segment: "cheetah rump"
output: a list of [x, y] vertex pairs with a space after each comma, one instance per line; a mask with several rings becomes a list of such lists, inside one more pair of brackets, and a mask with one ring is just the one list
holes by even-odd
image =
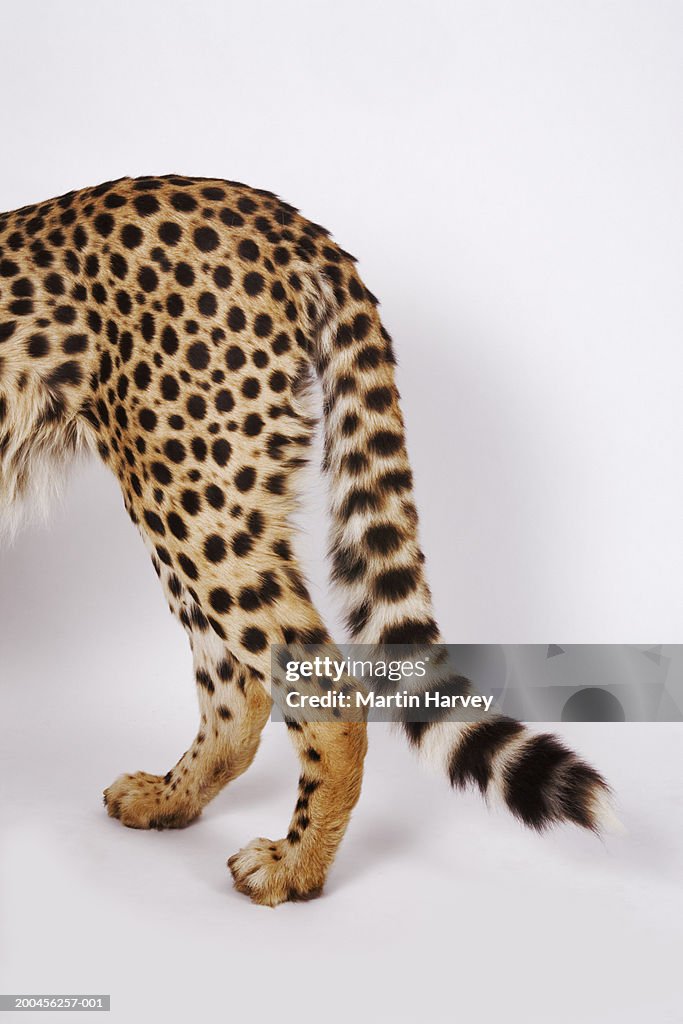
[[[425, 644], [441, 641], [424, 572], [390, 337], [380, 323], [376, 300], [359, 279], [354, 260], [319, 227], [272, 194], [234, 182], [170, 176], [114, 181], [0, 215], [0, 511], [11, 534], [27, 508], [42, 507], [71, 457], [79, 451], [95, 451], [120, 481], [126, 510], [144, 539], [172, 610], [190, 636], [200, 711], [199, 729], [191, 746], [164, 777], [141, 772], [121, 776], [104, 793], [108, 814], [130, 827], [158, 829], [188, 825], [225, 784], [249, 768], [270, 710], [270, 644], [320, 644], [330, 640], [293, 554], [290, 516], [297, 499], [297, 471], [305, 464], [315, 425], [308, 383], [314, 370], [321, 382], [324, 412], [324, 470], [330, 482], [332, 578], [347, 600], [350, 638], [362, 644]], [[517, 721], [495, 716], [479, 723], [404, 723], [407, 739], [423, 757], [440, 765], [454, 787], [477, 786], [485, 794], [498, 793], [518, 819], [537, 829], [565, 820], [596, 831], [608, 814], [607, 787], [600, 775], [549, 735], [531, 735]], [[319, 894], [360, 792], [366, 743], [365, 723], [288, 723], [301, 765], [297, 800], [287, 837], [277, 841], [256, 838], [228, 861], [237, 888], [258, 903], [272, 905]]]

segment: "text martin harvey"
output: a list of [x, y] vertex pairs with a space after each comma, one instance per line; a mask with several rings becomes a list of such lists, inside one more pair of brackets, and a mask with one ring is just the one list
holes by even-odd
[[392, 708], [423, 708], [427, 710], [437, 708], [484, 709], [488, 712], [495, 697], [472, 694], [456, 695], [431, 691], [418, 694], [410, 693], [406, 690], [392, 694], [379, 694], [359, 691], [347, 692], [331, 690], [323, 694], [305, 694], [292, 689], [286, 696], [286, 702], [289, 708], [336, 708], [340, 709], [367, 708], [387, 709]]

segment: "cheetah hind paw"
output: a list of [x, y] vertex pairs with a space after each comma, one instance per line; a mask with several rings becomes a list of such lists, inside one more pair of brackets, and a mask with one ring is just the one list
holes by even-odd
[[232, 874], [236, 890], [250, 897], [254, 903], [274, 907], [283, 902], [310, 900], [321, 896], [323, 885], [322, 879], [304, 879], [305, 872], [297, 870], [297, 864], [291, 853], [291, 847], [287, 840], [272, 841], [263, 837], [254, 840], [228, 860], [227, 864]]
[[127, 827], [142, 829], [157, 829], [182, 828], [188, 825], [199, 816], [200, 811], [187, 800], [172, 790], [165, 777], [143, 772], [121, 776], [109, 787], [104, 791], [104, 803], [110, 816], [119, 820]]

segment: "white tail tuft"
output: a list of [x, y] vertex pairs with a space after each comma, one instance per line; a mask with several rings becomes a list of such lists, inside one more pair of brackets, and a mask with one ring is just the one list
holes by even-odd
[[597, 832], [601, 835], [610, 834], [616, 836], [622, 836], [627, 834], [627, 829], [616, 814], [614, 799], [610, 792], [606, 790], [597, 790], [593, 798], [592, 810]]

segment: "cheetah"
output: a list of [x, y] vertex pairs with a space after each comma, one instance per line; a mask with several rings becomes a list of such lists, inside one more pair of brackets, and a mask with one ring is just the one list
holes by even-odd
[[[291, 523], [299, 470], [306, 464], [316, 424], [309, 396], [309, 380], [317, 377], [323, 396], [324, 470], [330, 490], [332, 578], [347, 600], [349, 637], [363, 644], [435, 644], [441, 640], [425, 575], [390, 336], [380, 322], [377, 301], [358, 276], [355, 260], [321, 227], [269, 192], [231, 181], [169, 175], [112, 181], [0, 215], [0, 518], [11, 535], [28, 509], [39, 507], [75, 454], [92, 451], [119, 480], [126, 510], [142, 536], [173, 612], [189, 634], [201, 720], [193, 744], [164, 776], [142, 772], [120, 776], [103, 794], [108, 815], [135, 829], [180, 828], [195, 820], [209, 801], [250, 766], [270, 711], [271, 645], [320, 644], [330, 640], [294, 554]], [[301, 765], [296, 807], [285, 839], [255, 839], [227, 861], [237, 889], [259, 904], [272, 905], [319, 895], [361, 789], [367, 730], [365, 722], [287, 722]], [[499, 715], [477, 723], [404, 722], [405, 735], [416, 751], [440, 765], [455, 788], [474, 784], [485, 794], [498, 790], [516, 817], [535, 828], [566, 820], [597, 831], [608, 787], [600, 775], [550, 735], [530, 735], [520, 723]]]

